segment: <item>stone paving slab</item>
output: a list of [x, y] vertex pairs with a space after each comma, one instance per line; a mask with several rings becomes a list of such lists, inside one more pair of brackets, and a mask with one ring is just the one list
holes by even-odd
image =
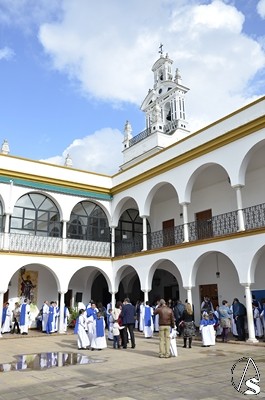
[[242, 357], [251, 357], [257, 365], [261, 380], [259, 384], [261, 392], [254, 397], [259, 399], [265, 398], [265, 347], [263, 343], [256, 345], [249, 345], [243, 342], [217, 343], [215, 347], [203, 348], [199, 340], [194, 341], [193, 349], [182, 349], [182, 339], [177, 339], [178, 351], [178, 357], [167, 359], [159, 359], [158, 354], [158, 335], [151, 339], [145, 339], [142, 334], [136, 333], [136, 349], [129, 349], [114, 350], [110, 341], [107, 348], [101, 351], [77, 350], [76, 336], [72, 334], [62, 335], [43, 335], [30, 332], [29, 336], [7, 337], [3, 336], [0, 340], [0, 363], [6, 363], [14, 361], [17, 354], [32, 354], [44, 352], [78, 352], [89, 356], [92, 360], [101, 362], [90, 364], [56, 367], [44, 370], [33, 370], [0, 372], [0, 400], [85, 400], [89, 399], [104, 400], [108, 399], [115, 400], [202, 400], [245, 399], [249, 397], [237, 391], [231, 384], [231, 368]]

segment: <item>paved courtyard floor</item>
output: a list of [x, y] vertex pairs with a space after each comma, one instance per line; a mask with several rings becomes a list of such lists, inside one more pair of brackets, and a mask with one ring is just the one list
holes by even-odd
[[[177, 338], [178, 356], [167, 359], [158, 359], [158, 335], [151, 339], [145, 339], [142, 334], [136, 332], [136, 349], [129, 348], [115, 351], [112, 347], [112, 342], [108, 341], [108, 348], [101, 351], [77, 350], [77, 337], [70, 333], [63, 335], [46, 335], [30, 332], [28, 336], [4, 335], [0, 340], [0, 371], [7, 370], [0, 373], [0, 400], [85, 400], [89, 399], [104, 400], [176, 400], [197, 400], [265, 398], [265, 343], [251, 345], [240, 342], [218, 343], [213, 347], [201, 347], [201, 340], [195, 340], [192, 349], [182, 348], [182, 339]], [[40, 371], [40, 358], [34, 356], [41, 353], [46, 356], [46, 362], [49, 357], [56, 355], [61, 365], [66, 354], [69, 359], [82, 361], [82, 357], [77, 358], [71, 353], [81, 353], [85, 361], [90, 363], [47, 368]], [[6, 371], [10, 368], [10, 363], [17, 368], [22, 368], [27, 361], [30, 368]], [[16, 360], [16, 355], [25, 355]], [[249, 390], [251, 394], [247, 394], [245, 390]]]

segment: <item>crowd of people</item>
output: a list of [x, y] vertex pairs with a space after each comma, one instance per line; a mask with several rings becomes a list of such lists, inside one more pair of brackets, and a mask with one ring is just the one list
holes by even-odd
[[[134, 306], [127, 297], [123, 302], [117, 301], [114, 307], [109, 303], [105, 309], [100, 302], [96, 304], [93, 300], [86, 306], [79, 307], [79, 314], [75, 322], [74, 332], [77, 336], [77, 343], [78, 349], [102, 350], [107, 347], [107, 339], [113, 342], [113, 349], [126, 348], [130, 344], [132, 349], [136, 347], [134, 331], [137, 330], [143, 333], [145, 338], [152, 338], [155, 331], [159, 333], [159, 358], [168, 358], [177, 354], [176, 345], [176, 337], [183, 336], [183, 348], [192, 348], [192, 342], [197, 330], [201, 334], [202, 346], [207, 347], [215, 345], [217, 335], [221, 338], [222, 342], [227, 343], [230, 331], [236, 339], [243, 342], [246, 338], [245, 324], [246, 320], [246, 307], [235, 297], [231, 306], [224, 299], [221, 305], [214, 307], [209, 297], [205, 296], [201, 304], [201, 317], [199, 326], [195, 326], [194, 315], [194, 308], [187, 300], [183, 303], [179, 300], [175, 302], [161, 299], [151, 306], [149, 302], [138, 301]], [[9, 333], [27, 335], [30, 323], [30, 303], [28, 299], [24, 299], [21, 305], [17, 301], [12, 311], [6, 302], [3, 311], [1, 333]], [[37, 318], [37, 328], [48, 335], [58, 331], [60, 312], [57, 302], [45, 300]], [[265, 330], [265, 300], [260, 303], [253, 297], [253, 316], [257, 338], [263, 338]], [[60, 331], [67, 331], [70, 313], [68, 308], [64, 306], [63, 327]]]
[[[1, 333], [4, 334], [6, 333], [28, 335], [29, 329], [31, 325], [32, 321], [31, 309], [30, 304], [30, 300], [26, 298], [20, 303], [16, 301], [14, 307], [12, 310], [8, 301], [4, 306], [2, 316], [2, 320]], [[60, 310], [58, 305], [56, 301], [49, 302], [45, 300], [36, 318], [36, 328], [39, 330], [48, 334], [54, 333], [58, 331], [59, 323], [59, 318]], [[68, 308], [64, 307], [63, 331], [66, 332], [69, 320], [70, 313]]]

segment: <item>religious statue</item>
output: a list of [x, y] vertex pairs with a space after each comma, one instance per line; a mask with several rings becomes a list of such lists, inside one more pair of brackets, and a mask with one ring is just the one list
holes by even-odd
[[162, 122], [161, 113], [161, 108], [158, 103], [156, 103], [152, 111], [152, 123], [160, 123]]
[[22, 279], [21, 288], [21, 296], [33, 302], [34, 298], [34, 288], [37, 286], [33, 284], [29, 275], [26, 276], [26, 279], [24, 279], [23, 274], [24, 276], [24, 272], [21, 272], [21, 281]]

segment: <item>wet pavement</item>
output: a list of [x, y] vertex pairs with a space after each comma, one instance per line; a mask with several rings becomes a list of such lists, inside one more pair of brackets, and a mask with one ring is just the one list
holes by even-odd
[[108, 399], [117, 400], [176, 400], [244, 399], [251, 398], [265, 398], [265, 342], [254, 345], [231, 341], [227, 343], [217, 342], [216, 346], [208, 347], [202, 347], [199, 338], [194, 341], [192, 349], [182, 348], [182, 339], [177, 339], [178, 356], [167, 359], [159, 359], [158, 354], [158, 335], [151, 339], [145, 339], [142, 334], [136, 332], [136, 349], [129, 348], [118, 350], [112, 348], [112, 342], [108, 341], [108, 348], [101, 351], [78, 350], [76, 336], [71, 333], [64, 335], [44, 335], [38, 332], [30, 331], [28, 336], [10, 335], [3, 335], [0, 342], [0, 400], [84, 400], [91, 399], [104, 400]]

